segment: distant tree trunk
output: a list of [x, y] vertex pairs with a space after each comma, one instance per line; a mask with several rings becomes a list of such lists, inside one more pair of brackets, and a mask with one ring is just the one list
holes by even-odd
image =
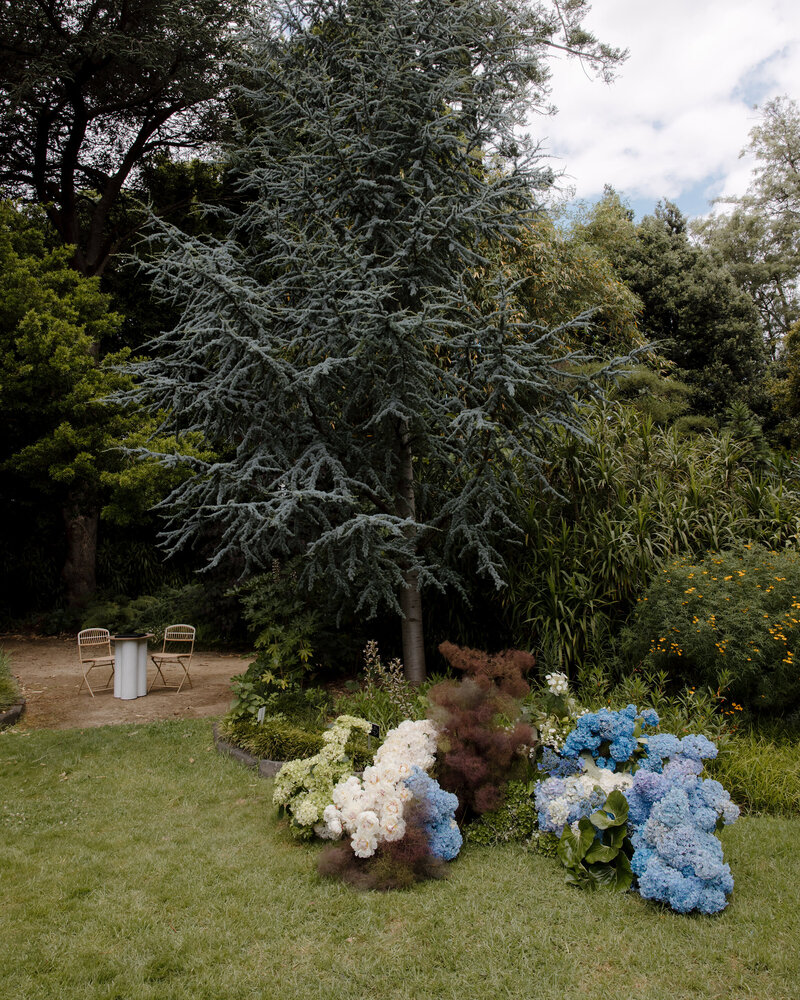
[[[409, 567], [404, 576], [404, 587], [400, 596], [400, 603], [403, 614], [401, 627], [404, 669], [407, 680], [414, 684], [420, 684], [426, 678], [426, 670], [422, 616], [422, 605], [417, 572]], [[400, 475], [396, 507], [398, 515], [413, 521], [417, 520], [414, 492], [413, 458], [408, 425], [404, 421], [400, 434]], [[406, 530], [407, 537], [413, 538], [417, 530], [412, 524]]]
[[66, 591], [66, 599], [68, 607], [75, 608], [85, 604], [96, 590], [96, 558], [99, 511], [95, 510], [88, 512], [82, 511], [75, 503], [69, 502], [63, 511], [67, 548], [65, 562], [61, 573]]

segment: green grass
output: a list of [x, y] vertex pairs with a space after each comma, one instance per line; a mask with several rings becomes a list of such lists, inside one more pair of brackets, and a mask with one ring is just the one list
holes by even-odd
[[9, 655], [4, 651], [0, 649], [0, 712], [19, 702], [20, 695], [19, 688], [10, 671], [11, 664]]
[[709, 763], [707, 771], [730, 791], [732, 797], [742, 808], [754, 813], [800, 817], [800, 741], [795, 738], [772, 737], [756, 732], [745, 731], [732, 737], [723, 744], [717, 759]]
[[250, 1000], [254, 998], [370, 1000], [487, 1000], [566, 1000], [601, 997], [605, 1000], [680, 1000], [687, 998], [797, 1000], [800, 980], [799, 829], [796, 820], [748, 816], [722, 832], [725, 851], [737, 881], [730, 907], [717, 918], [681, 917], [632, 895], [583, 894], [566, 886], [557, 863], [515, 847], [469, 848], [450, 867], [450, 879], [395, 894], [359, 894], [315, 874], [316, 849], [293, 841], [276, 821], [270, 801], [271, 784], [213, 751], [208, 722], [184, 722], [60, 732], [6, 733], [0, 737], [0, 965], [3, 1000], [144, 1000]]

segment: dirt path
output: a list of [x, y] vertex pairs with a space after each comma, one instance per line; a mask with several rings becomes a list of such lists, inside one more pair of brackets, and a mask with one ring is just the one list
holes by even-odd
[[[227, 711], [231, 701], [230, 677], [244, 671], [252, 658], [235, 654], [195, 652], [190, 666], [191, 688], [186, 683], [180, 693], [157, 684], [148, 696], [125, 701], [113, 697], [113, 682], [107, 689], [102, 687], [106, 676], [98, 667], [90, 676], [95, 697], [90, 695], [85, 685], [78, 691], [82, 676], [75, 639], [34, 638], [16, 635], [0, 635], [0, 647], [10, 655], [12, 673], [19, 681], [27, 702], [27, 710], [20, 723], [21, 727], [59, 729], [100, 726], [117, 723], [135, 723], [163, 719], [221, 716]], [[156, 671], [149, 661], [148, 684]], [[171, 684], [173, 675], [167, 672], [167, 679]]]

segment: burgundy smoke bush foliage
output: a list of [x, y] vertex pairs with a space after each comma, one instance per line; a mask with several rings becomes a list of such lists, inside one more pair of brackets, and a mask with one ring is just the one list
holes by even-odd
[[534, 741], [531, 727], [519, 722], [510, 729], [504, 727], [518, 717], [521, 699], [531, 690], [522, 676], [535, 666], [535, 656], [520, 650], [506, 650], [496, 654], [461, 647], [446, 641], [438, 649], [454, 668], [463, 671], [465, 677], [460, 682], [446, 681], [431, 688], [428, 695], [432, 705], [430, 715], [441, 732], [438, 777], [442, 787], [458, 795], [462, 815], [471, 812], [479, 814], [496, 808], [500, 805], [511, 762], [521, 747]]
[[348, 840], [325, 849], [320, 855], [318, 861], [318, 871], [322, 876], [336, 877], [359, 889], [372, 889], [383, 891], [407, 888], [416, 883], [428, 879], [445, 877], [446, 863], [431, 854], [427, 837], [420, 821], [411, 810], [406, 810], [406, 833], [400, 841], [380, 843], [373, 857], [363, 859], [355, 856]]

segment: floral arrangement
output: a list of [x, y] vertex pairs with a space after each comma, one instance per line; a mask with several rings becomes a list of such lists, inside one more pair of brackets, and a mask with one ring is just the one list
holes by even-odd
[[589, 817], [595, 810], [602, 807], [612, 791], [627, 789], [634, 779], [628, 774], [615, 774], [605, 769], [593, 768], [590, 772], [564, 777], [551, 777], [535, 785], [535, 799], [540, 831], [554, 833], [561, 836], [566, 826], [575, 826], [581, 818]]
[[446, 861], [453, 860], [458, 854], [464, 841], [455, 818], [455, 813], [459, 803], [457, 796], [442, 789], [439, 784], [419, 767], [415, 767], [410, 777], [404, 780], [405, 787], [412, 793], [418, 811], [418, 815], [427, 836], [433, 856]]
[[630, 704], [624, 709], [615, 712], [607, 709], [586, 713], [580, 716], [574, 729], [569, 733], [560, 751], [562, 756], [569, 759], [588, 751], [598, 767], [613, 771], [626, 766], [630, 768], [640, 756], [646, 754], [645, 741], [640, 739], [643, 732], [658, 726], [659, 718], [655, 710], [647, 709], [640, 713], [634, 705]]
[[734, 885], [730, 869], [723, 861], [722, 846], [715, 834], [720, 826], [734, 821], [740, 812], [719, 782], [701, 777], [704, 761], [716, 757], [718, 748], [703, 735], [691, 734], [680, 738], [672, 734], [655, 732], [660, 720], [652, 709], [639, 712], [634, 704], [616, 712], [606, 709], [581, 715], [558, 753], [545, 746], [539, 768], [550, 776], [536, 783], [535, 798], [540, 831], [560, 836], [558, 854], [574, 885], [602, 884], [625, 890], [636, 876], [635, 888], [643, 897], [666, 903], [680, 914], [696, 910], [707, 915], [722, 910]]
[[415, 722], [406, 720], [389, 733], [361, 778], [354, 774], [339, 782], [332, 790], [332, 800], [323, 811], [323, 822], [315, 826], [315, 832], [324, 839], [336, 840], [346, 836], [350, 843], [330, 847], [320, 857], [318, 865], [321, 874], [334, 875], [360, 887], [380, 889], [402, 888], [422, 879], [441, 876], [445, 862], [456, 857], [463, 843], [455, 817], [459, 798], [443, 790], [427, 772], [434, 764], [437, 740], [437, 728], [428, 720]]
[[330, 802], [334, 787], [344, 778], [352, 772], [352, 764], [344, 749], [354, 729], [368, 733], [372, 730], [369, 721], [352, 716], [343, 715], [337, 718], [331, 728], [323, 734], [323, 748], [314, 756], [285, 763], [276, 777], [272, 801], [289, 816], [291, 830], [298, 835], [308, 837], [312, 835], [314, 826], [322, 820], [324, 811]]
[[357, 857], [368, 858], [374, 854], [380, 842], [389, 842], [402, 839], [405, 833], [404, 808], [414, 796], [406, 781], [414, 771], [427, 772], [434, 763], [436, 747], [436, 728], [429, 720], [414, 722], [407, 720], [389, 733], [375, 755], [373, 765], [365, 769], [362, 779], [354, 775], [344, 778], [332, 788], [329, 801], [322, 810], [322, 822], [317, 824], [314, 832], [324, 839], [338, 839], [345, 834], [350, 835], [352, 849]]
[[719, 781], [701, 778], [702, 759], [716, 755], [716, 748], [705, 740], [714, 751], [713, 755], [693, 737], [685, 737], [680, 743], [691, 740], [686, 752], [672, 756], [663, 768], [653, 769], [640, 767], [627, 794], [629, 805], [629, 822], [633, 829], [631, 840], [634, 849], [631, 866], [638, 879], [638, 890], [643, 897], [666, 903], [677, 912], [684, 913], [694, 910], [708, 914], [719, 912], [727, 905], [727, 895], [733, 890], [733, 879], [729, 866], [723, 862], [722, 844], [714, 834], [719, 825], [732, 823], [740, 813]]
[[[535, 707], [527, 706], [524, 713], [537, 730], [540, 744], [553, 750], [560, 751], [568, 734], [573, 728], [578, 718], [587, 711], [580, 706], [576, 699], [569, 694], [568, 678], [565, 673], [553, 672], [545, 676], [546, 690], [543, 698], [536, 703]], [[532, 759], [536, 758], [536, 747], [531, 750]]]

